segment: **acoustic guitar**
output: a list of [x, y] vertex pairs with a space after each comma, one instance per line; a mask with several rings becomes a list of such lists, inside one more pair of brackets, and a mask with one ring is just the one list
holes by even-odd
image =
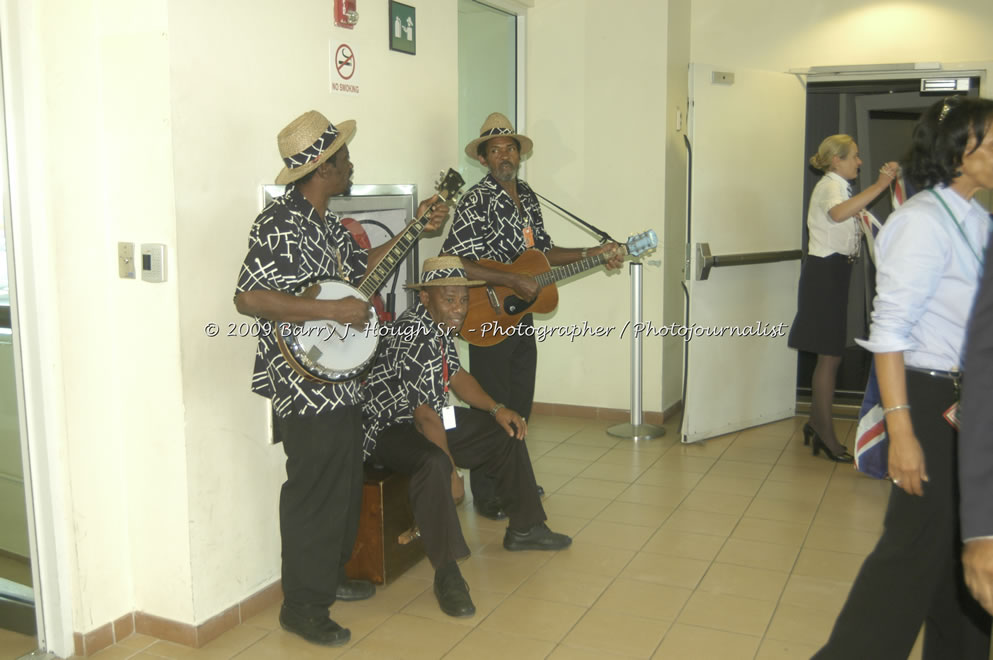
[[[510, 287], [491, 285], [469, 288], [469, 308], [460, 334], [468, 343], [478, 346], [491, 346], [499, 343], [508, 336], [508, 329], [516, 325], [526, 313], [548, 313], [556, 308], [558, 301], [557, 281], [589, 270], [605, 263], [609, 257], [604, 254], [590, 256], [564, 266], [551, 267], [543, 252], [531, 249], [526, 251], [511, 264], [482, 259], [477, 264], [501, 271], [531, 276], [536, 279], [540, 287], [536, 298], [529, 301], [521, 299]], [[658, 239], [654, 229], [631, 236], [622, 247], [627, 256], [637, 257], [657, 247]]]

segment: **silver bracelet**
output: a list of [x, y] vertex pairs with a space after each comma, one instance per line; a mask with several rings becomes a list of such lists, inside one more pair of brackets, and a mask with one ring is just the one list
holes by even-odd
[[908, 404], [902, 404], [888, 408], [884, 408], [883, 411], [884, 416], [892, 412], [904, 409], [908, 410], [912, 407]]
[[496, 414], [499, 410], [500, 409], [505, 407], [505, 405], [501, 403], [496, 403], [489, 411], [491, 415], [495, 417]]

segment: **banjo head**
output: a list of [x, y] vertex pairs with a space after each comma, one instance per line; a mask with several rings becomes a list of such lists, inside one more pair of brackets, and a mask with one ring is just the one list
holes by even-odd
[[[278, 341], [286, 345], [288, 361], [293, 368], [306, 377], [328, 383], [347, 381], [360, 375], [370, 364], [377, 350], [379, 322], [375, 312], [371, 307], [367, 321], [362, 327], [342, 324], [332, 321], [308, 321], [300, 323], [283, 323], [278, 326]], [[327, 281], [314, 285], [320, 288], [313, 297], [323, 300], [335, 300], [351, 296], [361, 299], [366, 299], [357, 288], [339, 281]]]

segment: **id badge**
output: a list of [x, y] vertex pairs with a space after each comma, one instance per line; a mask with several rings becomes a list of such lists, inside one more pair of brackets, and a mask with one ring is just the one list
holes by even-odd
[[533, 232], [532, 226], [528, 225], [523, 228], [522, 232], [524, 239], [525, 245], [527, 248], [531, 248], [535, 246]]
[[454, 405], [448, 405], [443, 407], [442, 414], [443, 425], [446, 430], [454, 429], [456, 426], [456, 419]]
[[959, 430], [959, 403], [956, 402], [946, 410], [943, 414], [944, 419], [957, 431]]

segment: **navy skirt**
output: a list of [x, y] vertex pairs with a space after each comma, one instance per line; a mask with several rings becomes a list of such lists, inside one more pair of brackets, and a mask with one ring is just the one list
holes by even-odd
[[833, 254], [827, 257], [807, 256], [802, 265], [798, 296], [798, 310], [788, 337], [788, 345], [792, 348], [821, 355], [840, 356], [844, 353], [846, 342], [848, 295], [852, 265], [846, 255]]

